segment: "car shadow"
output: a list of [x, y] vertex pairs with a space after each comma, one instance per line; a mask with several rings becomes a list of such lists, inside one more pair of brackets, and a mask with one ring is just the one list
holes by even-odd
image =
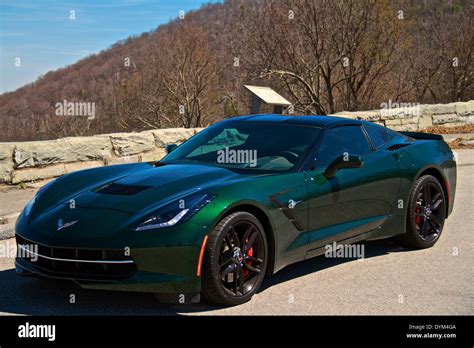
[[[14, 269], [0, 271], [0, 284], [4, 285], [0, 295], [0, 313], [26, 315], [173, 315], [197, 313], [203, 313], [222, 308], [203, 303], [188, 305], [172, 305], [160, 304], [152, 294], [106, 291], [81, 289], [73, 282], [62, 280], [24, 277], [17, 276]], [[274, 275], [267, 276], [259, 292], [263, 292], [270, 287], [315, 272], [324, 270], [348, 262], [358, 262], [354, 259], [327, 258], [323, 255], [312, 259], [303, 261], [286, 267]], [[393, 252], [401, 252], [409, 250], [400, 247], [390, 240], [382, 240], [378, 241], [365, 242], [365, 257], [369, 258], [379, 256]]]
[[[329, 258], [324, 255], [321, 255], [316, 257], [298, 262], [288, 266], [271, 276], [267, 276], [264, 281], [258, 292], [263, 292], [268, 288], [284, 282], [293, 280], [297, 278], [343, 264], [351, 262], [358, 262], [358, 259], [354, 258]], [[366, 259], [385, 255], [390, 253], [411, 251], [411, 249], [401, 247], [391, 238], [372, 241], [366, 241], [355, 244], [364, 244], [364, 258]]]
[[149, 293], [121, 292], [83, 289], [79, 287], [72, 281], [31, 277], [23, 277], [16, 275], [15, 269], [9, 269], [0, 272], [0, 282], [3, 286], [0, 295], [0, 315], [112, 315], [175, 315], [188, 312], [200, 312], [219, 308], [202, 303], [189, 305], [172, 305], [159, 303], [153, 295]]

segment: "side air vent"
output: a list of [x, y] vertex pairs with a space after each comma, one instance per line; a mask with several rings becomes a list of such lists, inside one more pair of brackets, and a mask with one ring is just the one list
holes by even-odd
[[128, 185], [126, 185], [115, 183], [111, 183], [101, 187], [94, 192], [102, 194], [119, 195], [130, 196], [138, 193], [150, 188], [151, 186]]
[[410, 143], [400, 143], [392, 145], [391, 146], [387, 148], [387, 150], [392, 151], [398, 150], [399, 149], [410, 145]]

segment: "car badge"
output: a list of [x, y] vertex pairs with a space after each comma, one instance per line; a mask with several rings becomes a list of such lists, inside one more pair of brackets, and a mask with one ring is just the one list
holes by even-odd
[[71, 226], [77, 223], [78, 221], [79, 220], [75, 220], [65, 223], [64, 223], [62, 219], [59, 219], [57, 222], [57, 231], [59, 231], [63, 229]]

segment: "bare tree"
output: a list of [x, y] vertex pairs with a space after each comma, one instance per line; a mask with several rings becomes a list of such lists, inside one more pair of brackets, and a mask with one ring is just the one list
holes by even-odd
[[354, 110], [373, 105], [374, 93], [384, 77], [390, 73], [401, 60], [400, 43], [402, 35], [402, 26], [388, 1], [360, 0], [344, 1], [303, 0], [295, 2], [287, 1], [282, 4], [270, 1], [254, 16], [254, 28], [258, 33], [253, 39], [254, 49], [262, 53], [256, 55], [256, 64], [261, 67], [261, 77], [278, 77], [293, 99], [297, 108], [306, 113], [333, 113], [338, 109]]
[[185, 127], [199, 127], [214, 110], [217, 98], [215, 94], [216, 89], [217, 71], [213, 52], [209, 50], [209, 39], [207, 34], [202, 28], [193, 26], [183, 22], [171, 32], [162, 43], [168, 49], [160, 55], [161, 62], [160, 67], [167, 72], [160, 77], [169, 102], [175, 107], [175, 112], [178, 116], [179, 125]]

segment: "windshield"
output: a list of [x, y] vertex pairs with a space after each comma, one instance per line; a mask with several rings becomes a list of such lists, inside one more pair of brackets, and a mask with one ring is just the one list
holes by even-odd
[[286, 171], [297, 168], [309, 147], [320, 132], [321, 128], [280, 124], [276, 124], [245, 122], [222, 122], [209, 127], [187, 141], [166, 156], [162, 161], [166, 163], [191, 163], [208, 164], [227, 168], [260, 170], [265, 171]]

